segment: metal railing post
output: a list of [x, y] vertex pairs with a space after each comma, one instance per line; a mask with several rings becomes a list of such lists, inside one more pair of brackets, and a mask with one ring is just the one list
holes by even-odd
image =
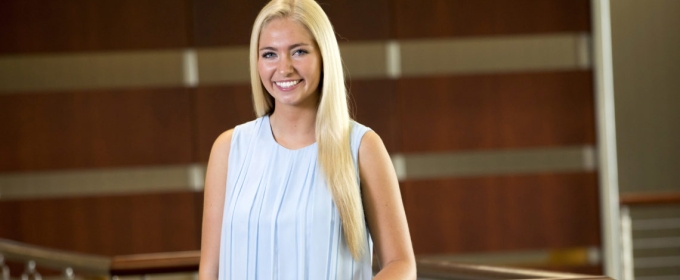
[[32, 260], [31, 260], [27, 263], [25, 272], [21, 275], [21, 280], [42, 280], [42, 278], [41, 274], [37, 271], [36, 266], [36, 262]]
[[65, 279], [66, 280], [73, 280], [75, 279], [75, 275], [73, 269], [70, 267], [66, 267], [68, 268], [64, 269], [63, 275]]
[[4, 257], [1, 253], [0, 256], [0, 279], [3, 280], [10, 280], [10, 270], [8, 266], [4, 263]]
[[632, 220], [630, 216], [630, 210], [628, 206], [622, 205], [620, 209], [621, 242], [622, 254], [622, 258], [621, 256], [623, 275], [623, 280], [634, 280], [633, 248], [632, 225]]

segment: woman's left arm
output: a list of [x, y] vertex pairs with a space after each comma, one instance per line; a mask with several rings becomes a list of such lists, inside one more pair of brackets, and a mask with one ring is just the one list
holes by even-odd
[[396, 174], [388, 153], [380, 137], [374, 131], [369, 131], [362, 137], [359, 153], [359, 161], [362, 195], [365, 214], [377, 254], [381, 269], [374, 279], [416, 279], [416, 264], [407, 223]]

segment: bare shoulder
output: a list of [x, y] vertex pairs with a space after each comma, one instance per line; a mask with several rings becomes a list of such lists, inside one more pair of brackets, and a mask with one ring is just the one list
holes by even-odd
[[359, 172], [362, 182], [368, 183], [377, 176], [383, 179], [395, 176], [393, 166], [388, 152], [382, 140], [378, 134], [371, 130], [366, 132], [362, 138], [359, 150], [358, 163], [360, 172]]
[[378, 134], [372, 130], [368, 130], [364, 135], [361, 140], [359, 151], [359, 158], [374, 157], [382, 155], [388, 155], [384, 144], [382, 140]]
[[230, 150], [231, 142], [234, 130], [233, 128], [220, 134], [216, 139], [213, 144], [210, 157], [212, 159], [216, 157], [228, 156]]
[[205, 190], [219, 189], [223, 189], [224, 183], [226, 180], [227, 170], [229, 159], [230, 148], [233, 134], [233, 128], [224, 132], [219, 136], [218, 136], [213, 145], [208, 162], [206, 174]]
[[212, 148], [210, 151], [210, 158], [208, 161], [208, 166], [216, 164], [222, 165], [226, 165], [226, 164], [229, 159], [229, 152], [231, 148], [231, 139], [234, 134], [234, 128], [221, 133], [217, 138], [213, 144]]

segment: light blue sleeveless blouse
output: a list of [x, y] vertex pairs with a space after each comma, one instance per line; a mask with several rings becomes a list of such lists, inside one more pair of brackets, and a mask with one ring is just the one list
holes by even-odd
[[[367, 227], [365, 244], [366, 251], [360, 261], [353, 260], [346, 243], [339, 214], [317, 160], [318, 149], [316, 143], [297, 150], [290, 150], [278, 144], [272, 134], [269, 117], [265, 116], [236, 127], [233, 133], [229, 158], [226, 191], [220, 247], [219, 280], [264, 279], [372, 279], [371, 261], [372, 251], [372, 241]], [[361, 139], [368, 128], [353, 121], [351, 136], [351, 149], [358, 176], [358, 152]]]

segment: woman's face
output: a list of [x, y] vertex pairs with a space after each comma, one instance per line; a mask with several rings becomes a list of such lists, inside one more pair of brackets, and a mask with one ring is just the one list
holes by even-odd
[[281, 106], [316, 106], [319, 96], [318, 91], [321, 69], [321, 56], [315, 41], [306, 28], [296, 21], [286, 18], [279, 18], [271, 21], [264, 26], [260, 34], [259, 47], [258, 70], [262, 84], [275, 100], [277, 109]]

